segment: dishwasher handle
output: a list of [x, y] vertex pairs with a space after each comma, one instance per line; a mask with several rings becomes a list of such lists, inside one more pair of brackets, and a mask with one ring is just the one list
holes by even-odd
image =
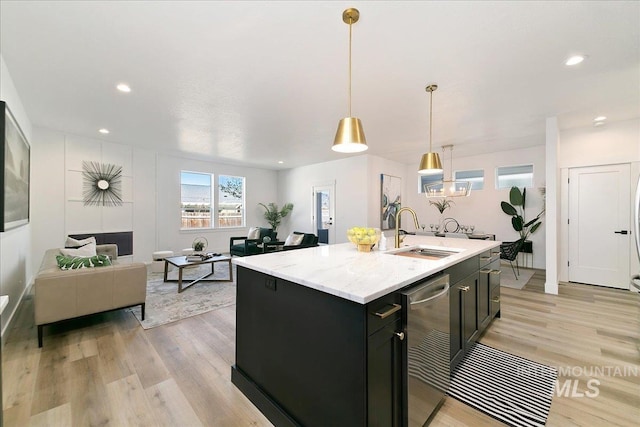
[[438, 293], [437, 294], [421, 300], [416, 301], [412, 301], [411, 300], [410, 305], [412, 309], [418, 308], [415, 306], [421, 305], [438, 298], [445, 294], [449, 291], [450, 287], [449, 283], [447, 282], [446, 282], [442, 291]]

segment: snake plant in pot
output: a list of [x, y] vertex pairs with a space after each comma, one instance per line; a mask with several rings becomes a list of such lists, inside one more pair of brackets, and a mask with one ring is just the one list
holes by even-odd
[[532, 219], [527, 221], [525, 215], [526, 193], [526, 187], [521, 191], [519, 188], [514, 186], [510, 189], [509, 198], [510, 203], [503, 201], [501, 203], [502, 211], [506, 214], [511, 216], [511, 222], [514, 230], [518, 232], [522, 241], [526, 241], [530, 234], [534, 233], [539, 228], [542, 223], [541, 218], [545, 211], [544, 209]]

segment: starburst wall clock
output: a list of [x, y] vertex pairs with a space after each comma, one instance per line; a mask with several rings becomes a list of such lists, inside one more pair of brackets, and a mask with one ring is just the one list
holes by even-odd
[[83, 201], [85, 206], [121, 206], [123, 202], [122, 199], [122, 166], [88, 161], [82, 161], [83, 173]]

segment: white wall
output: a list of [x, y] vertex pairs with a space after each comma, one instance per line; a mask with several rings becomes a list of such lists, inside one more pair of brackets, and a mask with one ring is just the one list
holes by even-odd
[[[509, 201], [509, 189], [495, 189], [495, 169], [500, 166], [534, 164], [534, 187], [527, 189], [526, 218], [531, 219], [543, 209], [543, 198], [538, 188], [545, 186], [545, 146], [541, 145], [536, 147], [465, 157], [456, 157], [454, 149], [453, 170], [484, 169], [484, 189], [471, 192], [469, 197], [453, 199], [455, 204], [444, 212], [444, 216], [454, 218], [459, 224], [475, 225], [475, 232], [495, 234], [496, 240], [511, 241], [519, 238], [519, 234], [512, 227], [510, 217], [501, 211], [500, 205], [501, 201]], [[429, 228], [429, 224], [438, 222], [440, 214], [436, 207], [429, 205], [428, 199], [422, 193], [418, 193], [419, 176], [417, 172], [418, 159], [415, 164], [406, 166], [407, 185], [407, 196], [403, 205], [412, 207], [417, 211], [419, 220]], [[521, 255], [521, 261], [526, 263], [529, 267], [545, 269], [545, 219], [543, 215], [541, 227], [529, 237], [533, 244], [533, 255]], [[444, 169], [445, 180], [450, 174], [449, 161], [445, 160]], [[407, 226], [408, 231], [413, 227]]]
[[[568, 281], [568, 228], [566, 219], [568, 215], [568, 186], [567, 179], [570, 168], [625, 163], [629, 163], [631, 167], [631, 184], [630, 205], [633, 210], [635, 191], [640, 173], [640, 119], [634, 119], [625, 121], [609, 123], [600, 127], [589, 127], [562, 131], [560, 135], [559, 156], [558, 163], [561, 170], [561, 216], [559, 235], [559, 251], [560, 255], [559, 270], [559, 280]], [[637, 256], [633, 235], [630, 235], [629, 241], [630, 247], [630, 270], [632, 274], [640, 273], [640, 263]], [[633, 218], [632, 211], [629, 218]]]
[[[249, 226], [268, 226], [263, 216], [264, 210], [258, 203], [266, 203], [278, 200], [278, 183], [276, 171], [207, 162], [158, 154], [156, 174], [157, 196], [157, 250], [171, 250], [178, 253], [185, 248], [190, 248], [194, 239], [201, 236], [205, 237], [209, 243], [207, 251], [220, 252], [229, 252], [229, 237], [246, 236]], [[180, 230], [181, 223], [180, 204], [180, 174], [181, 170], [196, 172], [242, 176], [246, 177], [246, 227], [204, 230]]]
[[[380, 228], [381, 224], [382, 203], [381, 198], [381, 174], [399, 177], [402, 179], [401, 205], [414, 208], [411, 204], [407, 204], [407, 196], [413, 188], [413, 180], [406, 179], [407, 167], [405, 164], [392, 161], [377, 156], [369, 155], [368, 158], [369, 163], [368, 167], [369, 185], [370, 193], [368, 210], [369, 226]], [[413, 220], [409, 217], [409, 213], [404, 213], [403, 218], [407, 216], [402, 229], [413, 229]], [[395, 231], [389, 230], [384, 233], [388, 238], [393, 237]]]
[[314, 185], [324, 184], [328, 182], [335, 182], [335, 207], [336, 217], [334, 221], [336, 241], [330, 243], [347, 243], [346, 230], [351, 227], [359, 225], [364, 226], [379, 226], [378, 222], [370, 217], [370, 205], [372, 178], [369, 174], [369, 163], [367, 155], [348, 156], [343, 159], [286, 170], [278, 172], [278, 204], [289, 202], [294, 203], [294, 209], [289, 217], [285, 219], [278, 230], [278, 234], [280, 238], [293, 231], [317, 233], [312, 223], [312, 212], [313, 208], [312, 189]]
[[33, 238], [32, 263], [33, 271], [37, 273], [45, 251], [50, 248], [62, 245], [66, 236], [65, 229], [65, 135], [61, 132], [35, 127], [32, 145], [32, 182], [31, 203]]
[[[33, 274], [31, 259], [31, 247], [32, 223], [0, 233], [0, 294], [9, 296], [9, 303], [1, 317], [1, 327], [3, 337], [6, 328], [15, 314], [18, 304], [22, 297]], [[12, 78], [2, 56], [0, 54], [0, 99], [5, 101], [21, 128], [28, 142], [32, 145], [32, 126], [13, 83]], [[31, 151], [32, 159], [29, 172], [33, 175], [33, 145]], [[34, 189], [30, 187], [30, 201], [34, 199]], [[33, 212], [32, 205], [29, 212]]]

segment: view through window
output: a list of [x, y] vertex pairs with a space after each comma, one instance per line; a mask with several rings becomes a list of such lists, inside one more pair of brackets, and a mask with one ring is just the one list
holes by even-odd
[[243, 227], [245, 224], [245, 204], [244, 200], [245, 188], [245, 178], [233, 176], [219, 175], [218, 192], [218, 227]]
[[522, 188], [523, 187], [533, 187], [533, 164], [527, 165], [510, 166], [502, 167], [498, 167], [496, 171], [496, 188], [510, 188], [514, 186]]
[[482, 190], [484, 182], [484, 170], [463, 170], [461, 171], [455, 171], [454, 175], [454, 179], [457, 180], [467, 181], [471, 183], [471, 190]]
[[212, 185], [212, 175], [210, 174], [181, 171], [181, 228], [210, 228], [212, 224], [212, 193], [211, 189]]

